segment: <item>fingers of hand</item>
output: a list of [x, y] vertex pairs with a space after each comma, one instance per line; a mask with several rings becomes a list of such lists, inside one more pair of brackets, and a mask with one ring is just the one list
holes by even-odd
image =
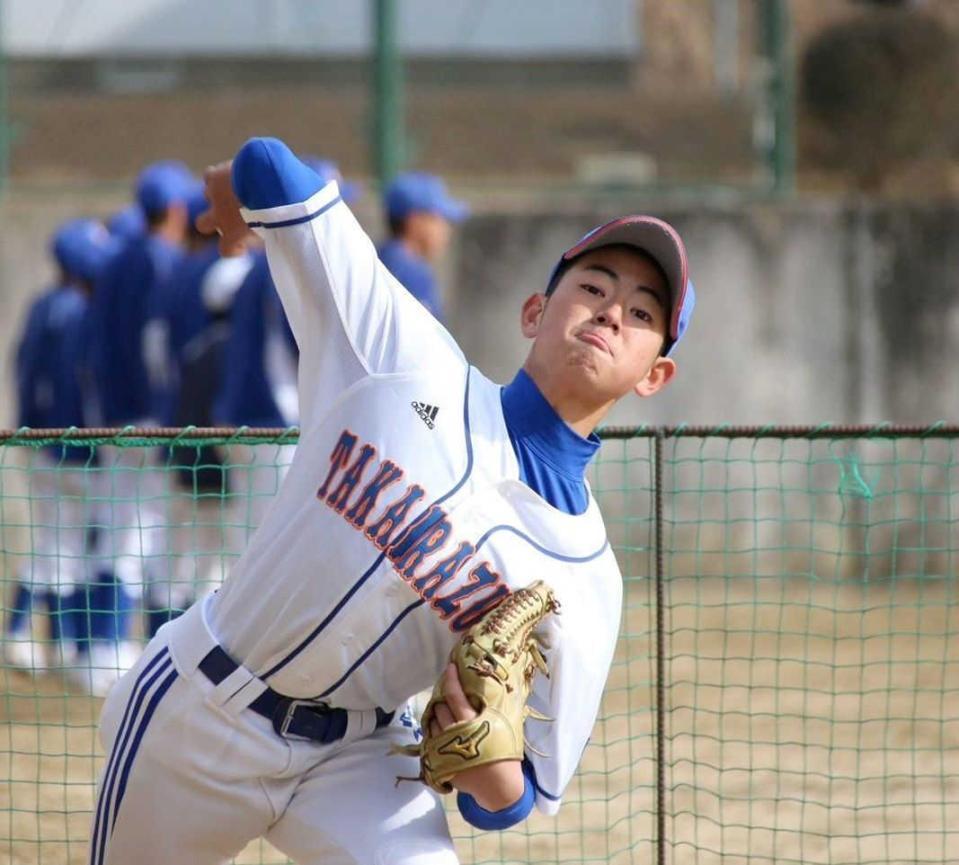
[[446, 704], [456, 721], [464, 721], [471, 720], [476, 717], [478, 713], [472, 707], [462, 687], [456, 665], [450, 662], [444, 674], [443, 691]]
[[213, 234], [218, 230], [212, 208], [205, 211], [198, 216], [195, 223], [198, 231], [205, 234]]
[[213, 187], [222, 184], [224, 178], [231, 180], [230, 176], [232, 167], [232, 160], [228, 160], [208, 166], [204, 171], [203, 177], [207, 190], [208, 198], [209, 196], [209, 190]]
[[441, 702], [434, 705], [433, 717], [430, 724], [430, 732], [434, 735], [445, 730], [457, 721], [447, 704]]
[[432, 709], [432, 713], [427, 727], [429, 735], [435, 736], [441, 733], [457, 722], [468, 721], [476, 717], [478, 713], [472, 707], [463, 689], [455, 663], [451, 662], [445, 670], [442, 679], [443, 700], [434, 704]]
[[251, 234], [240, 214], [239, 205], [232, 187], [232, 162], [224, 162], [208, 167], [204, 172], [204, 195], [210, 203], [210, 208], [197, 218], [196, 225], [199, 231], [209, 234], [217, 233], [221, 235], [219, 246], [220, 251], [224, 256], [242, 254], [246, 250]]

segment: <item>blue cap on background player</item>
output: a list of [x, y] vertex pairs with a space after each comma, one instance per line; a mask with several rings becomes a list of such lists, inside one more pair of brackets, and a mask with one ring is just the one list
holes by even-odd
[[325, 184], [335, 180], [339, 186], [341, 198], [346, 204], [350, 204], [357, 200], [362, 194], [362, 184], [345, 180], [337, 165], [334, 161], [311, 155], [302, 155], [299, 159], [318, 174]]
[[688, 275], [688, 260], [686, 250], [682, 240], [674, 228], [664, 221], [650, 216], [632, 215], [618, 218], [593, 229], [563, 254], [553, 269], [547, 284], [546, 295], [552, 293], [565, 266], [588, 251], [611, 245], [625, 245], [634, 247], [648, 255], [658, 264], [666, 278], [671, 302], [671, 310], [666, 355], [670, 354], [687, 330], [696, 302], [695, 289]]
[[89, 281], [93, 281], [114, 250], [116, 243], [103, 224], [96, 220], [82, 218], [69, 221], [60, 226], [54, 234], [52, 242], [52, 252], [58, 264], [68, 275]]
[[195, 179], [185, 164], [176, 160], [164, 160], [147, 165], [140, 173], [136, 182], [136, 200], [147, 215], [161, 212], [176, 204], [186, 203]]
[[143, 236], [146, 231], [146, 220], [142, 209], [139, 204], [132, 203], [110, 216], [107, 221], [106, 226], [111, 235], [119, 240], [124, 241]]
[[467, 204], [450, 196], [442, 179], [435, 175], [417, 172], [399, 174], [389, 185], [385, 194], [385, 205], [388, 216], [392, 219], [403, 219], [411, 213], [418, 211], [438, 214], [450, 222], [462, 222], [469, 214], [469, 208]]
[[190, 227], [195, 226], [195, 222], [198, 217], [209, 208], [209, 203], [204, 194], [204, 182], [194, 178], [191, 183], [187, 193], [186, 202]]

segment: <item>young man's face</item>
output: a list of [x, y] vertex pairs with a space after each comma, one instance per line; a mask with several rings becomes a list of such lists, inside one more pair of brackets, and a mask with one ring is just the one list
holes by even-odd
[[452, 232], [452, 226], [445, 218], [436, 213], [424, 211], [413, 211], [407, 218], [405, 234], [421, 253], [426, 260], [434, 261], [441, 257], [449, 245]]
[[625, 246], [613, 246], [586, 252], [565, 272], [549, 299], [536, 294], [523, 305], [523, 335], [536, 339], [527, 364], [544, 375], [556, 386], [585, 402], [610, 403], [632, 392], [648, 397], [663, 387], [675, 373], [675, 362], [660, 355], [668, 330], [669, 307], [668, 288], [660, 268], [644, 254]]

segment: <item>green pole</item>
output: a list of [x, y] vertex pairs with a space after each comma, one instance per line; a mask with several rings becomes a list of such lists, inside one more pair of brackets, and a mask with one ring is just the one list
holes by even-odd
[[11, 141], [11, 132], [8, 106], [7, 81], [7, 55], [4, 34], [3, 22], [5, 11], [2, 0], [0, 0], [0, 192], [5, 191], [8, 183]]
[[402, 61], [397, 43], [397, 17], [395, 0], [373, 0], [374, 8], [375, 47], [372, 103], [374, 115], [372, 147], [377, 177], [382, 188], [403, 168], [406, 154], [403, 96], [404, 89]]
[[772, 138], [769, 148], [768, 157], [775, 192], [788, 194], [795, 189], [795, 103], [788, 0], [760, 0], [762, 16], [763, 52], [768, 63], [768, 84], [767, 95], [772, 124]]

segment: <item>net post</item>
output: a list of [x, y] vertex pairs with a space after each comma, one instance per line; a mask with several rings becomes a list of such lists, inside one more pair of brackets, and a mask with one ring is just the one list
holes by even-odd
[[666, 842], [665, 823], [666, 804], [665, 777], [665, 630], [664, 626], [665, 608], [663, 520], [663, 443], [665, 432], [663, 427], [657, 427], [653, 441], [654, 485], [655, 598], [656, 681], [655, 685], [656, 703], [656, 865], [665, 865], [666, 860], [665, 851]]

